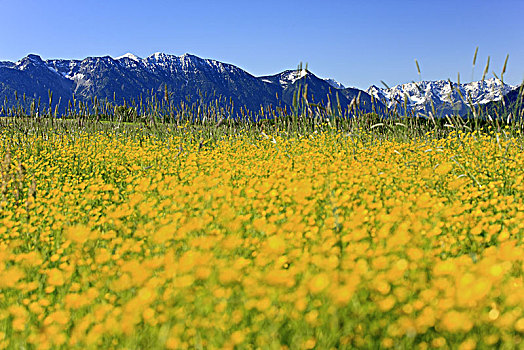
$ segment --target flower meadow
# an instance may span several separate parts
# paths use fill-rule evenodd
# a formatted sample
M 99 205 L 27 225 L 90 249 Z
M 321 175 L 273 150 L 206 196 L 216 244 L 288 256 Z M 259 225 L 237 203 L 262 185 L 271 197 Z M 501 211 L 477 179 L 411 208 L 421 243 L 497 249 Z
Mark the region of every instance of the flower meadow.
M 330 129 L 314 133 L 236 133 L 201 142 L 198 134 L 179 132 L 158 137 L 120 132 L 49 132 L 45 134 L 0 133 L 0 348 L 93 349 L 305 349 L 406 348 L 512 349 L 524 347 L 524 195 L 524 156 L 522 139 L 499 132 L 452 132 L 443 138 L 428 134 L 406 140 L 378 138 L 363 132 L 357 135 Z

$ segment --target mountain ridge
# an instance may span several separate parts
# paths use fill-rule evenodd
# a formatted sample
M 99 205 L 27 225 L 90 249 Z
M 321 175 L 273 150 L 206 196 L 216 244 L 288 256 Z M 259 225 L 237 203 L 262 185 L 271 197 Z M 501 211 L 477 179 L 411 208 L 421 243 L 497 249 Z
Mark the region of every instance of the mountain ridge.
M 381 88 L 374 85 L 371 86 L 365 91 L 376 99 L 382 101 L 390 108 L 398 108 L 402 113 L 407 112 L 403 110 L 405 104 L 408 112 L 413 111 L 414 113 L 425 114 L 433 113 L 434 108 L 437 116 L 441 115 L 458 113 L 460 115 L 466 115 L 470 110 L 469 105 L 477 106 L 492 102 L 500 101 L 502 97 L 518 87 L 507 84 L 495 78 L 492 78 L 484 80 L 458 84 L 448 80 L 424 81 L 401 84 L 387 88 Z
M 157 52 L 143 59 L 129 52 L 115 58 L 108 56 L 92 56 L 81 59 L 42 59 L 39 55 L 30 54 L 16 62 L 0 61 L 0 97 L 5 105 L 14 104 L 13 98 L 15 91 L 30 98 L 48 100 L 48 91 L 53 91 L 53 104 L 61 103 L 61 109 L 74 99 L 83 101 L 87 103 L 95 98 L 113 100 L 117 103 L 136 101 L 145 96 L 154 96 L 158 99 L 162 99 L 167 88 L 171 103 L 177 104 L 189 102 L 210 103 L 218 99 L 224 104 L 231 102 L 238 112 L 241 106 L 243 110 L 257 111 L 268 106 L 292 109 L 294 95 L 305 93 L 301 86 L 307 85 L 307 100 L 312 103 L 320 103 L 325 106 L 329 103 L 332 109 L 340 104 L 342 112 L 353 111 L 355 101 L 359 101 L 359 109 L 364 112 L 386 113 L 388 109 L 402 108 L 405 101 L 409 113 L 426 114 L 432 111 L 431 102 L 439 115 L 455 113 L 463 115 L 469 112 L 468 105 L 460 101 L 460 94 L 471 97 L 472 103 L 485 103 L 499 100 L 513 88 L 506 84 L 498 84 L 495 79 L 458 85 L 445 80 L 402 84 L 385 90 L 373 85 L 367 89 L 348 88 L 331 78 L 320 78 L 307 69 L 286 70 L 276 74 L 257 77 L 235 65 L 186 53 L 180 56 Z

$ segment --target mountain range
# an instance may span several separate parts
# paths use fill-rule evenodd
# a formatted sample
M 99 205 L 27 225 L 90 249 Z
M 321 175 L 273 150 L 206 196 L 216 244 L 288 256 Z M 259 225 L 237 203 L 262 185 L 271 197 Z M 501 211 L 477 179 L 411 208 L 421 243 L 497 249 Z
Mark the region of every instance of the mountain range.
M 432 110 L 431 103 L 438 114 L 467 113 L 470 108 L 464 103 L 460 103 L 460 93 L 471 100 L 474 105 L 498 100 L 515 88 L 494 79 L 460 85 L 446 81 L 425 81 L 400 85 L 385 89 L 373 86 L 364 91 L 356 88 L 347 88 L 333 79 L 321 79 L 306 69 L 289 70 L 273 75 L 257 77 L 234 65 L 210 59 L 205 59 L 189 54 L 178 56 L 158 52 L 143 59 L 129 53 L 119 57 L 88 57 L 82 60 L 51 59 L 43 60 L 39 55 L 31 54 L 16 62 L 0 62 L 0 100 L 5 108 L 19 103 L 24 95 L 27 101 L 40 98 L 47 105 L 49 91 L 53 92 L 53 105 L 60 103 L 62 110 L 72 98 L 88 103 L 94 99 L 114 101 L 119 104 L 154 95 L 158 98 L 163 98 L 166 89 L 169 93 L 170 101 L 176 105 L 183 102 L 210 103 L 218 100 L 222 104 L 233 103 L 238 113 L 240 106 L 245 110 L 259 111 L 261 107 L 279 107 L 291 110 L 294 97 L 298 93 L 303 96 L 307 84 L 307 100 L 317 105 L 341 106 L 342 112 L 353 111 L 354 102 L 358 102 L 358 108 L 364 112 L 375 111 L 380 114 L 388 113 L 388 109 L 401 111 L 405 105 L 408 112 L 427 113 Z M 15 91 L 19 99 L 15 101 Z
M 403 114 L 406 108 L 408 112 L 412 111 L 416 114 L 423 114 L 436 113 L 435 117 L 454 114 L 466 115 L 470 110 L 470 105 L 477 106 L 500 100 L 510 92 L 517 89 L 519 87 L 509 85 L 496 78 L 462 84 L 454 83 L 448 80 L 414 82 L 395 86 L 390 88 L 380 88 L 374 85 L 368 88 L 366 92 L 384 103 L 391 109 L 396 107 Z

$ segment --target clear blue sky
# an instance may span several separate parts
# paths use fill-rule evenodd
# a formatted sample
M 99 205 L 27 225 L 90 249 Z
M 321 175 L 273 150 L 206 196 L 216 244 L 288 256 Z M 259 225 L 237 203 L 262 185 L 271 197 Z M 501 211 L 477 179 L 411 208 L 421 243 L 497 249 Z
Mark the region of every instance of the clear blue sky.
M 179 55 L 188 52 L 204 58 L 211 58 L 237 65 L 256 76 L 272 74 L 297 67 L 300 61 L 308 64 L 311 71 L 321 77 L 331 77 L 348 86 L 366 88 L 383 80 L 390 86 L 419 79 L 414 60 L 418 59 L 424 80 L 457 79 L 457 72 L 461 72 L 461 81 L 470 81 L 472 77 L 472 60 L 476 45 L 479 50 L 474 80 L 480 79 L 488 56 L 491 55 L 490 78 L 493 70 L 499 76 L 507 53 L 510 55 L 505 81 L 516 85 L 524 80 L 524 0 L 386 1 L 307 1 L 249 1 L 160 1 L 108 0 L 104 1 L 0 0 L 2 16 L 0 23 L 0 60 L 16 61 L 30 53 L 36 53 L 45 58 L 82 58 L 102 55 L 119 56 L 129 51 L 143 58 L 158 51 Z

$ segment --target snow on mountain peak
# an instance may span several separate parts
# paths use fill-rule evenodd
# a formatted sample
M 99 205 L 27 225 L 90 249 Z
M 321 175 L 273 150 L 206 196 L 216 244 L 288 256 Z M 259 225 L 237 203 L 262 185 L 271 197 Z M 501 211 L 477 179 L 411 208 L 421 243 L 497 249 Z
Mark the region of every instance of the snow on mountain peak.
M 40 56 L 33 54 L 29 54 L 29 55 L 20 60 L 15 63 L 15 65 L 18 69 L 23 70 L 27 69 L 28 66 L 34 64 L 42 64 L 44 63 Z
M 121 56 L 115 58 L 115 60 L 119 60 L 124 58 L 128 58 L 134 61 L 140 61 L 141 59 L 141 58 L 129 52 Z
M 282 86 L 287 86 L 288 84 L 292 84 L 296 82 L 298 80 L 304 77 L 309 73 L 306 69 L 302 69 L 300 70 L 289 70 L 282 73 L 280 77 L 280 81 L 279 81 Z
M 149 56 L 148 58 L 151 59 L 158 61 L 162 61 L 167 59 L 172 56 L 167 54 L 166 54 L 162 52 L 155 52 L 155 53 Z
M 515 88 L 495 78 L 491 78 L 483 81 L 478 81 L 458 84 L 448 80 L 428 81 L 413 82 L 394 86 L 388 89 L 378 87 L 373 85 L 366 90 L 367 93 L 382 101 L 384 101 L 388 107 L 402 106 L 405 102 L 409 110 L 413 110 L 417 112 L 421 112 L 431 110 L 431 103 L 437 110 L 441 108 L 445 110 L 453 109 L 458 105 L 463 113 L 469 109 L 460 107 L 460 105 L 481 104 L 499 100 L 510 91 Z
M 325 81 L 333 87 L 337 89 L 345 89 L 345 86 L 337 81 L 331 78 L 327 78 L 323 80 Z

